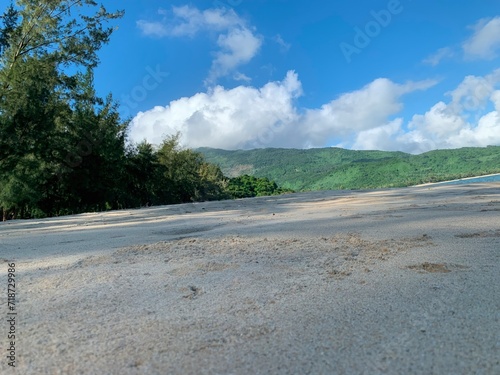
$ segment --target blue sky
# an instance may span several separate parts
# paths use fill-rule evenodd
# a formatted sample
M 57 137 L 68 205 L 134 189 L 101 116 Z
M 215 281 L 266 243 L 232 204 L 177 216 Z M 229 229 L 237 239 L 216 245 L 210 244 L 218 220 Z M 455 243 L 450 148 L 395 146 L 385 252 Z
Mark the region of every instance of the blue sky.
M 337 146 L 354 149 L 383 149 L 418 153 L 436 149 L 472 146 L 500 145 L 500 3 L 496 0 L 467 1 L 463 0 L 365 0 L 311 1 L 255 0 L 166 1 L 151 0 L 142 2 L 124 2 L 119 5 L 126 13 L 111 41 L 100 53 L 101 63 L 95 74 L 97 90 L 102 97 L 110 92 L 121 104 L 120 113 L 132 119 L 129 136 L 132 141 L 147 140 L 157 145 L 166 135 L 181 131 L 183 144 L 189 147 L 209 146 L 230 149 L 265 147 L 292 147 L 299 148 Z M 104 0 L 107 10 L 115 9 L 117 2 Z

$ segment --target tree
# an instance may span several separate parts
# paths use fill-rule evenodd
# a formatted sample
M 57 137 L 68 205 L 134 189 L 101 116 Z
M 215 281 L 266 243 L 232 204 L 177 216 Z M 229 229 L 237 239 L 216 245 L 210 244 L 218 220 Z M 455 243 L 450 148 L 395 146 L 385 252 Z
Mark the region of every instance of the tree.
M 95 68 L 99 61 L 97 53 L 101 46 L 109 41 L 114 28 L 102 26 L 108 21 L 122 17 L 125 12 L 121 11 L 110 13 L 101 5 L 99 9 L 94 15 L 86 16 L 82 10 L 83 6 L 96 7 L 97 3 L 92 0 L 49 0 L 41 2 L 37 0 L 17 0 L 18 10 L 14 9 L 12 3 L 3 15 L 4 25 L 0 34 L 3 38 L 1 46 L 8 46 L 2 52 L 1 64 L 4 75 L 3 79 L 4 89 L 9 87 L 8 77 L 13 70 L 30 56 L 47 57 L 60 67 L 74 66 L 88 68 Z
M 182 148 L 179 143 L 180 133 L 167 137 L 157 149 L 145 141 L 129 146 L 126 153 L 126 197 L 122 200 L 129 206 L 166 204 L 221 199 L 229 197 L 224 190 L 227 184 L 227 180 L 218 166 L 206 162 L 201 154 L 192 150 Z
M 199 168 L 199 174 L 200 180 L 199 187 L 195 190 L 195 195 L 193 199 L 198 201 L 227 199 L 229 196 L 225 190 L 226 190 L 229 181 L 223 174 L 219 166 L 204 161 Z
M 24 216 L 57 214 L 61 207 L 82 198 L 83 191 L 75 191 L 72 181 L 77 167 L 91 169 L 97 168 L 98 175 L 109 176 L 105 169 L 104 160 L 117 160 L 125 124 L 121 124 L 111 97 L 105 102 L 96 97 L 92 87 L 92 70 L 98 63 L 97 51 L 109 40 L 113 28 L 104 26 L 107 22 L 121 17 L 123 12 L 108 13 L 102 5 L 90 16 L 87 11 L 98 6 L 93 0 L 48 0 L 43 2 L 32 0 L 17 0 L 17 8 L 11 4 L 3 14 L 0 32 L 0 204 L 4 218 L 9 210 L 19 211 Z M 93 156 L 100 155 L 93 163 L 90 154 L 83 155 L 80 149 L 78 156 L 89 157 L 77 165 L 68 165 L 66 158 L 82 143 L 82 134 L 93 134 L 105 137 L 99 149 L 94 141 Z M 81 202 L 80 207 L 88 206 L 112 197 L 95 196 L 87 202 Z
M 11 41 L 11 36 L 14 31 L 18 21 L 18 11 L 15 9 L 13 4 L 11 3 L 8 7 L 4 13 L 1 17 L 3 21 L 3 26 L 0 30 L 0 55 L 6 48 L 10 47 Z
M 226 189 L 227 193 L 233 198 L 241 198 L 261 196 L 268 196 L 292 192 L 294 191 L 291 190 L 279 188 L 275 182 L 263 177 L 259 178 L 245 174 L 241 176 L 230 179 Z
M 67 143 L 62 154 L 57 155 L 61 169 L 57 170 L 57 174 L 59 182 L 65 183 L 64 195 L 67 201 L 66 206 L 74 207 L 74 212 L 115 208 L 120 208 L 124 182 L 125 156 L 125 138 L 126 124 L 120 122 L 116 106 L 110 96 L 104 102 L 95 97 L 91 75 L 87 74 L 83 78 L 82 87 L 86 87 L 87 94 L 80 97 L 73 110 L 69 121 L 65 123 L 64 136 Z M 49 202 L 55 200 L 50 198 Z
M 197 195 L 199 195 L 202 184 L 202 180 L 200 173 L 205 162 L 203 156 L 199 153 L 189 149 L 182 149 L 179 144 L 180 134 L 177 134 L 167 137 L 162 143 L 158 151 L 158 160 L 160 164 L 163 177 L 163 184 L 162 191 L 167 203 L 174 203 L 189 202 L 195 200 Z
M 163 203 L 160 192 L 161 186 L 161 172 L 157 154 L 153 146 L 149 143 L 144 141 L 136 145 L 129 145 L 126 154 L 126 184 L 125 195 L 122 200 L 126 206 L 133 207 L 155 205 Z

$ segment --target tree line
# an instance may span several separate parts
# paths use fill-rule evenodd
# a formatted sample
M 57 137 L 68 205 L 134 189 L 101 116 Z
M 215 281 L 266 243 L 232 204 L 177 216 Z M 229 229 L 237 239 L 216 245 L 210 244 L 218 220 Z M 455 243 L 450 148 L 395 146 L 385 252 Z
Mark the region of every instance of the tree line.
M 146 141 L 136 144 L 127 141 L 127 129 L 130 121 L 119 117 L 118 104 L 111 95 L 103 99 L 97 96 L 94 88 L 93 73 L 99 62 L 97 51 L 109 41 L 114 28 L 108 25 L 123 16 L 123 11 L 109 12 L 92 0 L 54 0 L 41 2 L 36 0 L 18 0 L 15 5 L 11 3 L 1 17 L 0 40 L 0 208 L 2 219 L 17 218 L 36 218 L 103 210 L 129 208 L 142 206 L 276 194 L 284 192 L 269 180 L 246 177 L 230 179 L 225 177 L 218 166 L 207 162 L 200 153 L 179 146 L 179 133 L 168 137 L 157 148 Z

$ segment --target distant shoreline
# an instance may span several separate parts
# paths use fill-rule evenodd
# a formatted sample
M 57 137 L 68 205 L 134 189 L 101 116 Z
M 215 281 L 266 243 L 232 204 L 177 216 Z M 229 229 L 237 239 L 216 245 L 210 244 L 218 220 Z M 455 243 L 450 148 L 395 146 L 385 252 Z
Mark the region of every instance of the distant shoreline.
M 433 185 L 443 184 L 457 181 L 461 181 L 474 179 L 487 177 L 494 176 L 500 176 L 500 173 L 496 173 L 494 174 L 482 175 L 457 179 L 444 181 L 428 183 L 411 186 L 412 187 L 419 187 Z

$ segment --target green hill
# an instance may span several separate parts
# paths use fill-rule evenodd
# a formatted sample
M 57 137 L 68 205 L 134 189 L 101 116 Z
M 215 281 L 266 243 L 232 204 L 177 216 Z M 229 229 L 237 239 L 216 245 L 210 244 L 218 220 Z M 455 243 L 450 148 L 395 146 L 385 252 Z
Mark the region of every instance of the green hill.
M 266 177 L 274 181 L 281 187 L 300 191 L 330 189 L 365 189 L 409 186 L 427 182 L 435 182 L 500 172 L 500 146 L 489 146 L 484 148 L 467 148 L 432 151 L 418 155 L 407 154 L 402 152 L 370 151 L 359 151 L 336 148 L 296 149 L 278 149 L 274 148 L 232 151 L 208 148 L 196 149 L 205 156 L 207 161 L 219 165 L 226 176 L 234 177 L 246 174 L 258 177 Z

